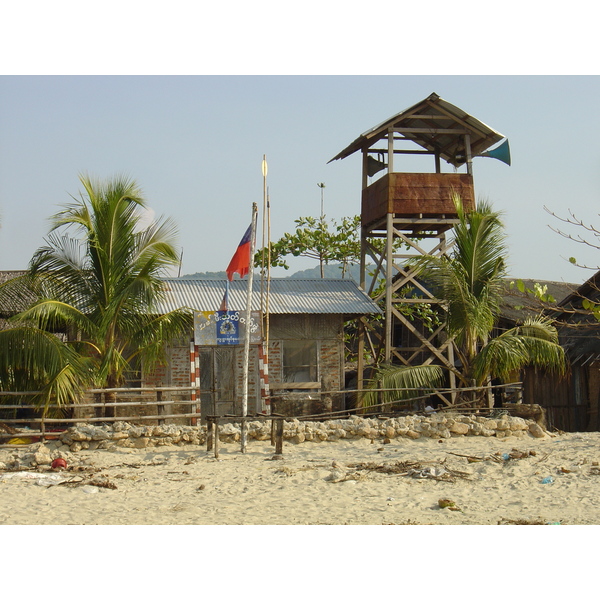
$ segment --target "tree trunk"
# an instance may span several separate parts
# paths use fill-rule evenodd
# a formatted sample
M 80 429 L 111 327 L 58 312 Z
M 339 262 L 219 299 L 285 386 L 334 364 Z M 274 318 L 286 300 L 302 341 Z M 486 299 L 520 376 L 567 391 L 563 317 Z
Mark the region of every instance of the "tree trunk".
M 117 400 L 117 392 L 104 392 L 104 404 L 115 403 Z M 116 416 L 116 407 L 112 406 L 104 406 L 104 412 L 103 416 L 107 418 L 111 418 Z
M 99 418 L 105 416 L 104 413 L 104 407 L 98 406 L 97 405 L 94 409 L 95 413 L 95 417 Z M 94 393 L 94 403 L 99 405 L 102 401 L 102 394 L 98 393 Z
M 117 400 L 117 393 L 113 391 L 104 391 L 104 403 L 107 404 L 115 403 Z M 112 406 L 105 406 L 103 416 L 109 418 L 116 416 L 116 407 Z M 117 387 L 117 382 L 115 376 L 109 376 L 106 383 L 108 389 Z

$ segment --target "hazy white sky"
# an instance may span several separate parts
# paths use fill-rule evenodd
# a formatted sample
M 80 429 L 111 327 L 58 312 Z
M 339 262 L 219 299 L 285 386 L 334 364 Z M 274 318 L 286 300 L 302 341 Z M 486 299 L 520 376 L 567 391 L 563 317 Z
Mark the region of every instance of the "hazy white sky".
M 224 270 L 249 222 L 253 201 L 262 209 L 263 187 L 261 160 L 267 155 L 273 240 L 293 229 L 296 217 L 320 214 L 320 181 L 325 183 L 325 215 L 335 219 L 360 213 L 360 156 L 326 164 L 358 135 L 434 92 L 502 133 L 511 141 L 512 167 L 488 158 L 474 159 L 475 191 L 505 213 L 512 276 L 581 282 L 591 274 L 567 263 L 571 255 L 598 266 L 599 254 L 561 238 L 548 227 L 556 223 L 544 210 L 544 205 L 563 215 L 569 210 L 599 225 L 600 151 L 600 77 L 590 68 L 585 23 L 574 33 L 563 14 L 543 13 L 510 1 L 494 9 L 493 25 L 497 31 L 486 44 L 471 45 L 447 32 L 459 25 L 476 32 L 479 19 L 488 16 L 478 3 L 464 2 L 462 16 L 446 13 L 443 23 L 430 22 L 427 41 L 415 31 L 403 29 L 400 37 L 361 46 L 355 36 L 380 22 L 375 12 L 367 20 L 363 11 L 345 6 L 340 20 L 332 2 L 319 3 L 318 19 L 308 10 L 282 31 L 279 6 L 267 1 L 260 19 L 243 7 L 231 14 L 212 8 L 202 13 L 202 27 L 184 12 L 165 15 L 152 8 L 135 14 L 134 2 L 118 3 L 120 19 L 110 20 L 115 5 L 109 0 L 82 29 L 68 20 L 56 20 L 51 30 L 44 21 L 55 17 L 43 3 L 37 19 L 28 21 L 26 7 L 18 8 L 0 48 L 0 175 L 0 269 L 23 269 L 47 233 L 48 218 L 79 191 L 78 173 L 84 172 L 103 178 L 124 172 L 139 181 L 155 214 L 172 216 L 178 224 L 183 255 L 182 273 Z M 309 259 L 293 259 L 292 271 L 314 266 Z M 550 29 L 559 23 L 564 34 L 557 38 Z M 27 36 L 19 35 L 19 26 L 27 24 Z M 79 3 L 58 2 L 64 10 Z M 129 31 L 126 24 L 136 17 L 136 27 Z M 573 53 L 589 62 L 573 63 Z
M 476 193 L 504 212 L 510 250 L 512 276 L 579 282 L 590 275 L 565 261 L 571 255 L 600 264 L 599 257 L 550 231 L 549 225 L 556 224 L 543 207 L 565 215 L 569 209 L 597 224 L 600 201 L 600 147 L 597 142 L 600 129 L 600 76 L 273 76 L 5 76 L 0 78 L 0 270 L 25 268 L 35 249 L 42 245 L 50 216 L 79 191 L 78 173 L 85 172 L 102 178 L 126 172 L 140 183 L 154 212 L 173 217 L 179 226 L 183 258 L 182 273 L 224 270 L 249 222 L 253 201 L 262 209 L 263 187 L 261 160 L 265 153 L 269 167 L 267 181 L 271 203 L 272 240 L 293 229 L 296 217 L 320 214 L 320 190 L 316 183 L 325 182 L 325 214 L 334 219 L 360 213 L 360 155 L 327 164 L 330 159 L 363 132 L 435 92 L 508 137 L 512 154 L 512 167 L 490 158 L 475 158 L 474 170 Z M 306 258 L 291 261 L 293 270 L 315 265 Z M 426 158 L 425 169 L 433 169 Z

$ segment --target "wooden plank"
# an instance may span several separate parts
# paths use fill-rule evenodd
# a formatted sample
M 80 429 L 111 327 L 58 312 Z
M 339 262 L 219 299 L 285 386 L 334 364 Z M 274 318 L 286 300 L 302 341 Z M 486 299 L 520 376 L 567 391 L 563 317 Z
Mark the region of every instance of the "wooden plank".
M 475 201 L 472 176 L 467 174 L 449 173 L 397 173 L 389 172 L 362 191 L 362 198 L 361 219 L 364 226 L 372 224 L 390 213 L 396 215 L 418 215 L 419 219 L 430 217 L 434 215 L 446 218 L 456 218 L 456 211 L 452 198 L 453 193 L 459 193 L 467 210 L 472 210 L 475 205 Z
M 187 413 L 167 415 L 143 415 L 133 416 L 111 417 L 91 417 L 69 418 L 44 418 L 45 424 L 60 423 L 112 422 L 121 421 L 129 421 L 133 422 L 143 420 L 156 420 L 159 418 L 169 419 L 178 418 L 188 418 L 197 417 L 197 412 Z M 0 419 L 1 422 L 8 423 L 32 423 L 41 422 L 41 417 L 36 418 L 12 419 Z
M 269 382 L 269 387 L 274 390 L 287 389 L 321 389 L 321 382 L 285 382 L 281 383 Z
M 206 449 L 209 453 L 213 448 L 214 442 L 214 421 L 211 419 L 207 419 L 207 435 L 206 442 L 207 446 Z
M 396 133 L 413 133 L 436 134 L 449 134 L 464 135 L 470 133 L 470 131 L 466 129 L 458 128 L 440 128 L 434 127 L 430 128 L 426 127 L 395 127 L 391 130 Z

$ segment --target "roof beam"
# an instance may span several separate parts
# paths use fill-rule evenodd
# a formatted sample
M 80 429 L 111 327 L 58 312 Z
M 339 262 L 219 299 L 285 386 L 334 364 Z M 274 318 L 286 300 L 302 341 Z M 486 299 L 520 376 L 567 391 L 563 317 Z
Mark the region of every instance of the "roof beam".
M 472 131 L 467 129 L 457 128 L 428 128 L 424 127 L 420 128 L 412 127 L 402 127 L 398 128 L 394 127 L 393 130 L 395 132 L 402 133 L 406 133 L 447 134 L 453 134 L 464 135 L 472 133 Z

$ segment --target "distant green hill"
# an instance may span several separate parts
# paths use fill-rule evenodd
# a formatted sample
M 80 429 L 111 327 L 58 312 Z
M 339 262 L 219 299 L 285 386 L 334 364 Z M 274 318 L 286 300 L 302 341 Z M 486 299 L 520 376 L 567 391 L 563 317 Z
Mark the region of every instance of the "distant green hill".
M 311 279 L 320 278 L 320 267 L 316 265 L 316 267 L 295 272 L 289 276 L 289 278 L 302 279 Z M 337 264 L 324 265 L 324 274 L 325 278 L 331 278 L 333 279 L 342 278 L 342 266 Z M 359 265 L 353 265 L 348 268 L 343 278 L 352 279 L 357 282 L 360 280 L 360 269 Z
M 212 279 L 210 280 L 219 279 L 226 279 L 227 277 L 225 271 L 221 271 L 217 272 L 200 272 L 192 274 L 186 274 L 179 277 L 179 279 Z M 237 277 L 237 273 L 235 276 Z
M 218 272 L 201 272 L 183 275 L 179 279 L 226 279 L 226 271 L 220 271 Z M 320 278 L 320 266 L 296 272 L 286 278 L 307 279 L 316 279 Z M 325 265 L 324 272 L 325 278 L 342 278 L 342 274 L 341 265 Z M 345 278 L 350 278 L 357 282 L 360 280 L 360 269 L 359 265 L 352 265 L 345 275 Z M 239 276 L 235 274 L 236 280 Z

